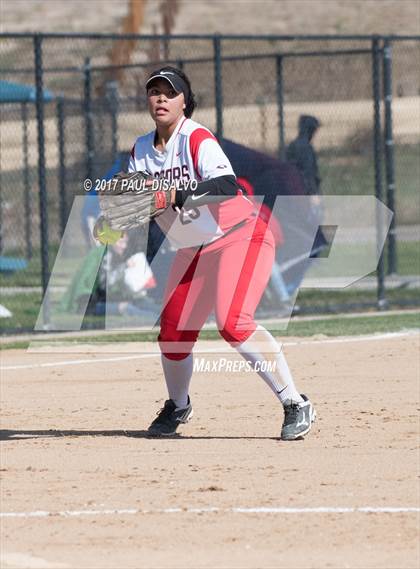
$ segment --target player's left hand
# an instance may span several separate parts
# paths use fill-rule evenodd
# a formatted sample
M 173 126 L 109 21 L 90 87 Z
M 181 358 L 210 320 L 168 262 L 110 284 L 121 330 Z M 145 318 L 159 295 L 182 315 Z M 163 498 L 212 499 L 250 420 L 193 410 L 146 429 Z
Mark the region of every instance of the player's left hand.
M 158 189 L 156 190 L 152 188 L 153 180 L 148 173 L 140 172 L 136 172 L 128 174 L 121 172 L 112 179 L 108 189 L 99 194 L 100 205 L 103 216 L 112 229 L 124 230 L 145 224 L 151 219 L 159 215 L 165 211 L 171 203 L 171 189 Z

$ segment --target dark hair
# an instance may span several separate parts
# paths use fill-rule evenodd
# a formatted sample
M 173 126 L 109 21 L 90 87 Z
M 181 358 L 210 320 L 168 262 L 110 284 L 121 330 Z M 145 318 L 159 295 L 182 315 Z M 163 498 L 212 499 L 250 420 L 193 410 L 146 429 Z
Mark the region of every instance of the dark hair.
M 194 111 L 196 104 L 194 93 L 192 92 L 191 83 L 188 77 L 181 69 L 170 66 L 165 66 L 152 72 L 149 77 L 157 75 L 162 71 L 170 71 L 176 74 L 186 83 L 187 87 L 187 93 L 184 92 L 185 102 L 186 107 L 184 110 L 184 114 L 187 118 L 191 117 Z

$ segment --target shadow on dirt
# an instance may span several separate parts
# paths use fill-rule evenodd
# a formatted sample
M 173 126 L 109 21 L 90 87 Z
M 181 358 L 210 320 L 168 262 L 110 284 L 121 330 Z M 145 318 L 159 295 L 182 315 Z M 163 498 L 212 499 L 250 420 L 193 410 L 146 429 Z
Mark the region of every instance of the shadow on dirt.
M 146 430 L 56 430 L 5 430 L 0 430 L 0 441 L 15 441 L 32 439 L 37 438 L 54 438 L 93 437 L 122 437 L 143 438 L 153 440 L 160 438 L 150 436 Z M 197 436 L 182 436 L 180 433 L 169 437 L 160 437 L 164 440 L 170 439 L 195 440 L 278 440 L 278 437 L 232 436 L 205 436 L 201 435 Z

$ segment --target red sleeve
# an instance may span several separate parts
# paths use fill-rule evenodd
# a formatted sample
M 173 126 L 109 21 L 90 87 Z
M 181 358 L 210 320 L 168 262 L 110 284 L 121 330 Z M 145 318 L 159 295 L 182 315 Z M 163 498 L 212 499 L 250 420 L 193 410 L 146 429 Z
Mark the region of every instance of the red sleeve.
M 189 145 L 190 143 L 190 151 L 194 165 L 194 169 L 197 175 L 201 178 L 200 172 L 198 170 L 198 161 L 199 149 L 202 142 L 206 139 L 212 139 L 217 141 L 216 137 L 210 132 L 203 128 L 196 128 L 190 136 Z

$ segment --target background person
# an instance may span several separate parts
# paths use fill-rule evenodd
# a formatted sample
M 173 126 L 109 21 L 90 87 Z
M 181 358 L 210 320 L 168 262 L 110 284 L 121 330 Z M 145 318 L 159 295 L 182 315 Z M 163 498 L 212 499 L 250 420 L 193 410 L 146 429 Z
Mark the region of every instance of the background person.
M 305 194 L 313 197 L 313 204 L 320 203 L 320 197 L 321 192 L 320 188 L 321 180 L 319 172 L 317 156 L 314 148 L 312 142 L 316 132 L 321 126 L 319 121 L 316 117 L 309 115 L 300 115 L 298 125 L 298 136 L 288 146 L 286 152 L 286 157 L 287 161 L 295 165 L 302 174 Z

